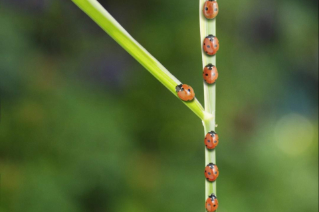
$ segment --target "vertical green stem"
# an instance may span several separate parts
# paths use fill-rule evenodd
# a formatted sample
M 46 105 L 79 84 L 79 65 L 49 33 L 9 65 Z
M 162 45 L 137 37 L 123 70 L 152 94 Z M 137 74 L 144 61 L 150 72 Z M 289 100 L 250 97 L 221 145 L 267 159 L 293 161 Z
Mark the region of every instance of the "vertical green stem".
M 205 179 L 205 202 L 209 195 L 213 194 L 212 193 L 216 194 L 217 192 L 216 185 L 216 181 L 212 182 L 209 182 L 209 181 Z M 216 150 L 208 150 L 206 147 L 205 149 L 205 166 L 210 163 L 212 163 L 216 164 Z M 205 134 L 208 132 L 216 130 L 215 129 L 215 118 L 212 118 L 212 119 L 204 121 L 203 122 L 204 126 Z
M 205 132 L 205 136 L 209 131 L 215 131 L 216 121 L 215 122 L 216 112 L 216 84 L 210 85 L 204 82 L 204 91 L 205 111 L 211 114 L 212 118 L 204 120 L 203 123 Z M 200 25 L 201 43 L 201 47 L 205 37 L 211 34 L 216 36 L 216 19 L 210 20 L 206 19 L 203 14 L 202 10 L 204 4 L 206 0 L 200 0 Z M 205 147 L 205 166 L 210 163 L 216 164 L 216 150 L 208 150 Z M 216 182 L 210 182 L 205 179 L 205 200 L 211 193 L 217 194 Z M 206 65 L 210 63 L 216 66 L 216 56 L 208 56 L 202 51 L 203 70 Z

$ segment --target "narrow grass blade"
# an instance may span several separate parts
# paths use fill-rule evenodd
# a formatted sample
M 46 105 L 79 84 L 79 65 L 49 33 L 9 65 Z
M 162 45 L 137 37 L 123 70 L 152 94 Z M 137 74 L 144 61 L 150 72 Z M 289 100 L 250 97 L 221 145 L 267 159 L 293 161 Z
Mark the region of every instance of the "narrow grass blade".
M 90 17 L 107 33 L 119 44 L 130 54 L 143 66 L 156 78 L 169 90 L 173 93 L 173 95 L 177 96 L 175 89 L 175 87 L 182 83 L 176 78 L 161 64 L 135 40 L 131 36 L 96 0 L 71 0 L 80 8 Z M 197 116 L 203 120 L 210 116 L 210 114 L 206 113 L 199 101 L 196 98 L 194 101 L 188 102 L 184 102 Z

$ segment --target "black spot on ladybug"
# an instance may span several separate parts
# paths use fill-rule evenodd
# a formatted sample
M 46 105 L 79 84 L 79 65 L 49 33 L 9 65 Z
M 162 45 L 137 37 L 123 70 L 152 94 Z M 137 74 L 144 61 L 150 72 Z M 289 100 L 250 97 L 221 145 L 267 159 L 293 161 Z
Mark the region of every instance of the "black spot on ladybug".
M 207 48 L 210 48 L 210 45 L 207 45 Z
M 190 91 L 192 90 L 188 89 L 189 92 L 192 92 Z
M 208 74 L 205 75 L 208 76 Z
M 217 48 L 217 45 L 214 46 Z
M 209 173 L 208 171 L 208 175 L 211 175 L 210 171 Z
M 207 12 L 208 8 L 208 7 L 205 8 Z
M 215 8 L 215 12 L 216 11 L 219 9 Z
M 217 174 L 217 172 L 214 173 Z
M 207 141 L 210 142 L 210 140 Z
M 214 142 L 215 143 L 217 143 L 216 139 Z

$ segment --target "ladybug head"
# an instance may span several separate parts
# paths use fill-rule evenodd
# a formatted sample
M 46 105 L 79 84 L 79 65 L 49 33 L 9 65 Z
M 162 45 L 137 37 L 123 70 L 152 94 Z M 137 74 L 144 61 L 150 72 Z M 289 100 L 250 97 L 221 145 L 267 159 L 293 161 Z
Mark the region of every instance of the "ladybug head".
M 213 70 L 211 69 L 215 66 L 211 64 L 211 63 L 206 66 L 209 70 Z
M 209 166 L 212 170 L 214 168 L 215 164 L 214 163 L 210 163 L 206 166 Z
M 209 35 L 205 38 L 207 38 L 211 41 L 214 41 L 212 40 L 216 37 L 213 35 Z
M 215 200 L 216 199 L 217 199 L 216 195 L 213 193 L 209 196 L 209 197 L 213 203 Z
M 184 85 L 182 84 L 178 85 L 177 85 L 175 89 L 176 89 L 176 92 L 183 91 L 184 89 L 182 86 Z
M 210 131 L 212 132 L 209 132 L 212 137 L 213 135 L 213 138 L 216 133 L 215 131 Z

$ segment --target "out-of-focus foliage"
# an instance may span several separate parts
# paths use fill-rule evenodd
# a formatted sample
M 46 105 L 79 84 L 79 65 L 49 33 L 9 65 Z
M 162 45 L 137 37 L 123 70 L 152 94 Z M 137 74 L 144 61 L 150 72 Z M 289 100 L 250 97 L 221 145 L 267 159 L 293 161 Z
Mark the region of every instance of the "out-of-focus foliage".
M 57 211 L 62 212 L 85 211 L 94 212 L 107 211 L 154 212 L 204 211 L 204 182 L 203 171 L 204 163 L 203 130 L 199 119 L 194 115 L 112 40 L 70 1 L 57 0 L 52 1 L 0 0 L 0 96 L 1 100 L 0 141 L 1 200 L 0 211 L 46 212 Z M 220 172 L 218 183 L 219 212 L 253 212 L 318 211 L 318 10 L 318 1 L 305 1 L 289 0 L 276 1 L 230 0 L 219 2 L 220 8 L 217 27 L 221 48 L 218 54 L 217 64 L 220 75 L 217 85 L 217 117 L 220 140 L 217 159 Z M 201 69 L 198 10 L 198 1 L 146 0 L 123 1 L 103 0 L 102 4 L 132 35 L 177 77 L 194 88 L 198 99 L 203 99 Z

